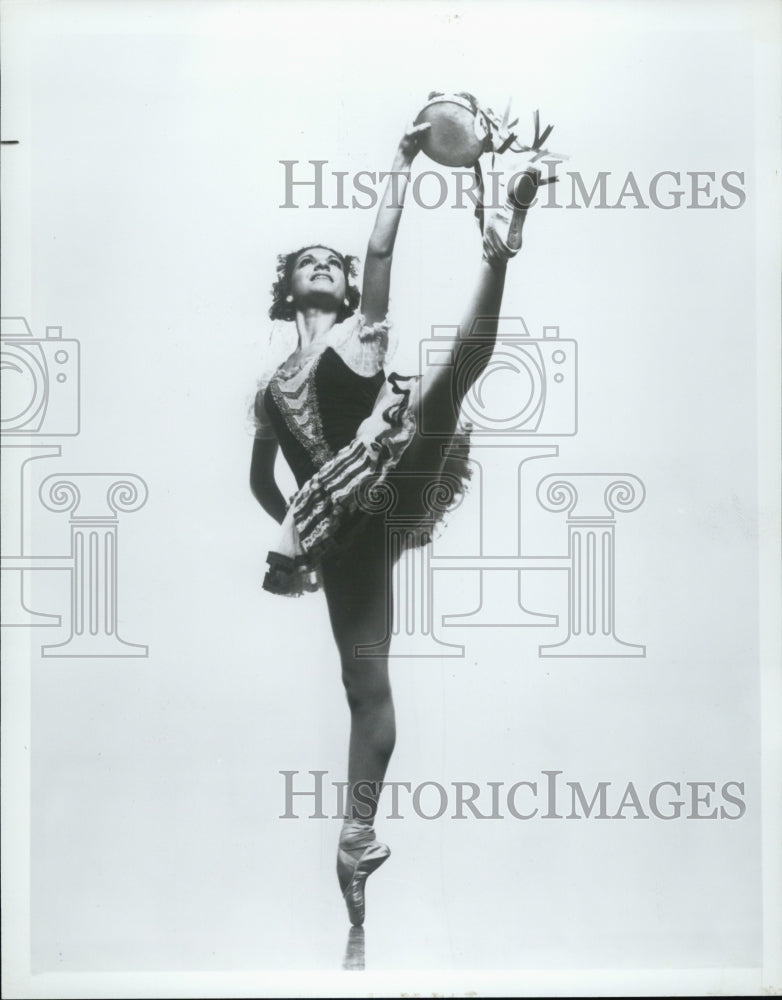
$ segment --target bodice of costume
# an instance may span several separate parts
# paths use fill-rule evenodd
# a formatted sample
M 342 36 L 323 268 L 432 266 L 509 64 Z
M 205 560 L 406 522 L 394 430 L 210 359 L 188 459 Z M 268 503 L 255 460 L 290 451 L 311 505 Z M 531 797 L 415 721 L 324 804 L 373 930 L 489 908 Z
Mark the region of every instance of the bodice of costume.
M 293 375 L 287 376 L 277 373 L 271 380 L 264 393 L 264 405 L 285 457 L 300 487 L 323 465 L 353 439 L 359 426 L 370 414 L 384 379 L 382 369 L 369 376 L 359 374 L 352 369 L 334 348 L 329 346 Z
M 265 415 L 279 442 L 284 456 L 300 488 L 326 462 L 353 440 L 360 425 L 371 413 L 385 378 L 382 366 L 387 346 L 388 324 L 377 324 L 367 330 L 360 318 L 338 349 L 332 345 L 300 362 L 282 364 L 259 393 Z M 260 410 L 256 404 L 256 418 Z

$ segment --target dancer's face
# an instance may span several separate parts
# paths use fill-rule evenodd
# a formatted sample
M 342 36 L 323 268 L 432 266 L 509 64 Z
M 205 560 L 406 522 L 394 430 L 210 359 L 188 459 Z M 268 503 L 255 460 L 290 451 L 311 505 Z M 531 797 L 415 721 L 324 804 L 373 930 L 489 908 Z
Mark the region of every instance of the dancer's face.
M 292 271 L 290 287 L 294 302 L 299 308 L 307 306 L 337 311 L 345 298 L 347 289 L 342 260 L 329 248 L 316 246 L 306 249 L 297 258 Z

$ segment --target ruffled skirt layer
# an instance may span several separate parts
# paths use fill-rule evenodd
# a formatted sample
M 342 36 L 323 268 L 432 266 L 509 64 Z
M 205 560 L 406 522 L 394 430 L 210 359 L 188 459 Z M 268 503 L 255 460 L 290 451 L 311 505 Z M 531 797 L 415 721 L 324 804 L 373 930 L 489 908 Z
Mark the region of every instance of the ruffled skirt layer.
M 384 517 L 395 494 L 394 471 L 417 432 L 416 417 L 420 377 L 404 378 L 392 373 L 386 380 L 370 415 L 360 426 L 354 439 L 323 465 L 294 495 L 282 525 L 278 545 L 267 555 L 268 569 L 263 584 L 264 589 L 276 594 L 294 597 L 321 587 L 320 564 L 329 555 L 353 543 L 370 518 Z M 432 475 L 431 487 L 437 500 L 412 530 L 408 521 L 405 526 L 403 549 L 429 542 L 434 528 L 460 500 L 470 477 L 468 457 L 470 428 L 461 424 L 449 441 L 442 469 Z

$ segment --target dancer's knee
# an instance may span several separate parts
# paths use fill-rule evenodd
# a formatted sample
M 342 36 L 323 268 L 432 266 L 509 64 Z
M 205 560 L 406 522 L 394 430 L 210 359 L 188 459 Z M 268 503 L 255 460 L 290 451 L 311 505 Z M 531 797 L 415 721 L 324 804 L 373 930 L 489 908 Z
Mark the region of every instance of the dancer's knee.
M 368 659 L 363 662 L 351 659 L 342 664 L 342 679 L 348 702 L 351 711 L 370 711 L 391 704 L 391 690 L 387 670 L 377 669 Z

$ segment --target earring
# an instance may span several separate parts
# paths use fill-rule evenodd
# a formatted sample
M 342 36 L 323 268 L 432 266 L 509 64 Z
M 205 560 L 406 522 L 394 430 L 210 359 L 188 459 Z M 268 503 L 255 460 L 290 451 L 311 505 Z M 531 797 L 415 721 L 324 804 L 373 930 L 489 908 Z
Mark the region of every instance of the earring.
M 292 303 L 293 302 L 293 298 L 292 294 L 288 294 L 286 297 L 285 301 L 288 303 Z
M 346 296 L 343 301 L 343 303 L 346 307 L 350 305 L 349 300 Z

